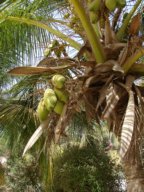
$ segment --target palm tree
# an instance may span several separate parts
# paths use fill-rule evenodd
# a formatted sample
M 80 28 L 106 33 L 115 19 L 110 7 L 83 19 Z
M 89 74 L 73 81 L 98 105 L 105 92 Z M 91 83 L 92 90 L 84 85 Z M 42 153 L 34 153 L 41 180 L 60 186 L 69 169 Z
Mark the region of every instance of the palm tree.
M 117 0 L 116 8 L 110 6 L 116 4 L 115 0 L 109 0 L 97 1 L 85 0 L 53 1 L 49 2 L 40 1 L 40 3 L 36 0 L 32 2 L 26 1 L 17 1 L 11 4 L 7 0 L 1 9 L 1 25 L 3 30 L 6 25 L 8 30 L 9 22 L 16 25 L 21 26 L 21 30 L 27 26 L 26 32 L 31 29 L 31 33 L 27 37 L 24 46 L 20 48 L 20 42 L 15 43 L 19 45 L 13 48 L 7 47 L 17 52 L 16 56 L 20 56 L 24 59 L 27 53 L 34 55 L 35 52 L 41 50 L 34 44 L 42 40 L 41 38 L 34 41 L 35 34 L 33 33 L 34 27 L 37 34 L 42 34 L 40 30 L 49 32 L 44 34 L 50 37 L 46 39 L 53 45 L 48 46 L 48 51 L 46 57 L 40 61 L 38 65 L 34 67 L 22 66 L 24 67 L 16 67 L 8 72 L 13 75 L 26 75 L 27 77 L 21 80 L 12 90 L 16 92 L 12 95 L 17 98 L 12 102 L 22 106 L 27 107 L 27 114 L 31 113 L 35 115 L 35 119 L 37 119 L 35 111 L 38 102 L 42 96 L 46 87 L 52 87 L 51 78 L 55 73 L 63 74 L 67 79 L 65 87 L 69 94 L 69 100 L 66 104 L 60 116 L 52 112 L 46 121 L 41 124 L 42 129 L 38 129 L 40 134 L 44 131 L 48 136 L 46 140 L 47 147 L 52 141 L 59 142 L 61 138 L 65 135 L 65 130 L 75 113 L 86 113 L 86 119 L 89 123 L 95 119 L 99 124 L 101 120 L 106 120 L 109 126 L 109 130 L 114 132 L 120 140 L 120 153 L 126 174 L 128 185 L 128 192 L 136 191 L 140 192 L 144 190 L 144 175 L 142 167 L 141 150 L 143 134 L 143 114 L 144 110 L 143 95 L 143 88 L 141 84 L 136 81 L 144 73 L 143 62 L 144 51 L 142 42 L 143 40 L 143 9 L 142 0 L 127 1 L 127 7 Z M 8 102 L 7 107 L 3 107 L 0 113 L 0 117 L 3 121 L 10 118 L 5 118 L 7 113 L 12 114 L 12 110 L 8 110 L 10 106 Z M 69 47 L 73 47 L 77 53 L 75 56 L 69 51 Z M 5 50 L 3 46 L 2 36 L 0 42 L 1 47 Z M 17 116 L 19 108 L 14 110 Z M 64 18 L 62 19 L 55 19 L 57 17 Z M 24 35 L 20 34 L 21 40 Z M 34 142 L 33 137 L 30 141 Z

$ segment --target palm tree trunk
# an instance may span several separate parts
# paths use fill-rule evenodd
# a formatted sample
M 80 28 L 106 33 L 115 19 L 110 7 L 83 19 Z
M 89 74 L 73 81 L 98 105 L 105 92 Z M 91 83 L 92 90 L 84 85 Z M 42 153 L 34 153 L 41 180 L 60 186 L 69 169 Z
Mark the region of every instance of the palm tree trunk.
M 123 164 L 124 162 L 124 169 L 127 182 L 127 192 L 144 192 L 144 169 L 142 165 L 139 160 L 139 163 L 136 163 L 128 161 L 124 161 Z

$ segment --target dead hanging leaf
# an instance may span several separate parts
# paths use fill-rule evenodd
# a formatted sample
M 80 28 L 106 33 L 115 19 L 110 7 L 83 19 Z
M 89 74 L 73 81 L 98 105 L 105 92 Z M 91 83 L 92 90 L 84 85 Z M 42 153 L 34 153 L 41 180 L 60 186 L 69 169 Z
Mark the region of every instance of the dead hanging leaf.
M 100 63 L 95 66 L 95 70 L 96 74 L 99 74 L 107 72 L 112 71 L 112 67 L 114 66 L 116 61 L 112 60 L 109 60 L 104 63 Z
M 108 88 L 106 86 L 102 88 L 99 92 L 100 95 L 99 96 L 98 101 L 96 107 L 96 112 L 97 112 L 100 106 L 101 106 L 105 99 L 108 92 Z
M 141 24 L 141 13 L 138 13 L 138 14 L 134 16 L 130 25 L 129 31 L 129 35 L 132 36 L 137 35 L 139 31 Z
M 32 75 L 44 73 L 55 73 L 56 71 L 52 69 L 43 67 L 17 67 L 13 69 L 8 72 L 9 74 L 16 75 Z
M 95 61 L 90 61 L 82 62 L 84 61 L 78 62 L 80 61 L 75 61 L 76 65 L 79 66 L 93 67 L 97 64 L 96 63 Z
M 51 67 L 56 65 L 57 67 L 57 61 L 56 63 L 57 59 L 55 59 L 52 57 L 47 57 L 43 59 L 37 64 L 37 68 L 38 67 L 44 66 Z M 55 62 L 55 60 L 56 60 L 56 61 Z
M 120 65 L 118 65 L 120 64 L 116 65 L 112 68 L 113 70 L 114 71 L 119 72 L 124 74 L 124 71 Z
M 97 80 L 97 75 L 96 77 L 95 75 L 90 77 L 86 80 L 85 85 L 86 89 L 87 88 L 93 83 L 95 83 L 96 78 Z
M 104 50 L 107 60 L 113 59 L 111 60 L 117 60 L 120 54 L 122 49 L 126 46 L 126 43 L 113 43 L 108 45 L 107 44 L 104 48 Z
M 91 122 L 93 118 L 94 120 L 96 115 L 95 114 L 95 108 L 97 101 L 97 97 L 96 99 L 95 95 L 93 95 L 92 91 L 91 94 L 88 92 L 86 92 L 83 97 L 84 101 L 85 108 L 86 116 L 87 121 L 90 122 Z
M 116 92 L 113 85 L 111 83 L 109 90 L 109 94 L 107 94 L 106 99 L 107 105 L 104 110 L 103 113 L 103 117 L 104 119 L 108 119 L 115 107 L 120 98 L 119 97 L 119 96 Z
M 105 87 L 104 85 L 102 89 L 101 90 L 100 88 L 98 101 L 96 107 L 96 112 L 100 106 L 101 106 L 105 99 L 107 94 L 109 93 L 109 85 L 112 80 L 113 76 L 112 74 L 107 80 L 105 84 Z
M 143 97 L 140 89 L 136 86 L 135 85 L 135 89 L 137 94 L 137 100 L 139 108 L 140 111 L 141 109 L 141 114 L 140 115 L 141 117 L 144 116 L 144 97 Z M 143 121 L 143 123 L 144 123 L 144 122 Z
M 111 44 L 107 47 L 111 48 L 112 52 L 119 50 L 120 50 L 126 46 L 126 43 L 117 42 L 112 44 Z
M 112 70 L 117 72 L 124 73 L 124 71 L 118 62 L 114 60 L 111 60 L 111 63 L 112 61 L 114 65 L 112 69 Z
M 55 67 L 60 66 L 66 64 L 74 64 L 75 62 L 75 60 L 70 58 L 59 58 L 47 57 L 43 59 L 37 64 L 38 67 L 42 66 L 49 67 Z
M 135 110 L 134 95 L 132 91 L 130 91 L 129 94 L 129 98 L 127 107 L 123 123 L 122 128 L 121 137 L 120 152 L 119 152 L 121 157 L 122 157 L 123 159 L 126 154 L 130 146 L 130 145 L 132 138 L 134 128 L 135 116 Z
M 104 33 L 105 37 L 105 45 L 111 44 L 112 42 L 111 28 L 110 25 L 108 18 L 107 18 L 105 22 L 105 31 L 104 29 L 105 35 Z
M 69 68 L 74 66 L 67 65 L 63 65 L 65 66 L 51 67 L 17 67 L 9 71 L 8 73 L 14 75 L 35 75 L 44 73 L 49 74 L 51 74 L 56 73 Z
M 121 67 L 122 65 L 125 61 L 128 55 L 128 52 L 129 48 L 127 43 L 126 45 L 122 50 L 119 55 L 118 62 L 120 65 Z
M 26 145 L 24 149 L 22 157 L 23 156 L 24 156 L 27 151 L 34 145 L 41 136 L 44 130 L 48 125 L 48 120 L 45 121 L 40 124 L 40 125 L 33 134 Z
M 106 18 L 105 24 L 105 28 L 104 33 L 105 31 L 105 45 L 111 44 L 115 42 L 117 42 L 116 37 L 114 32 L 111 28 L 111 26 L 108 18 Z

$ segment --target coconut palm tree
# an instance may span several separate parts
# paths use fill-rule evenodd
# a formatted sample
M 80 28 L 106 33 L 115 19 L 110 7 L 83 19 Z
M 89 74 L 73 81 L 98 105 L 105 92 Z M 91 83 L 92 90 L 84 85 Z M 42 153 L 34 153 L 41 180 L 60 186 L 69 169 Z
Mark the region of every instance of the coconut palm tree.
M 23 26 L 28 28 L 26 32 L 32 28 L 30 35 L 20 34 L 21 39 L 27 36 L 25 46 L 19 49 L 19 46 L 12 48 L 16 53 L 24 59 L 27 53 L 34 55 L 33 51 L 40 51 L 40 47 L 34 46 L 38 39 L 34 40 L 35 35 L 33 31 L 36 26 L 36 32 L 40 29 L 46 30 L 49 37 L 49 45 L 45 46 L 45 57 L 35 66 L 28 66 L 16 67 L 8 72 L 9 74 L 16 75 L 26 75 L 26 77 L 18 82 L 12 90 L 14 98 L 12 103 L 17 102 L 21 106 L 27 107 L 27 114 L 31 113 L 37 119 L 35 110 L 47 87 L 54 88 L 51 79 L 57 72 L 67 78 L 66 79 L 64 90 L 68 92 L 69 99 L 65 104 L 61 114 L 57 114 L 52 111 L 30 139 L 25 149 L 25 152 L 32 146 L 44 131 L 46 138 L 45 146 L 49 147 L 53 141 L 59 143 L 66 134 L 66 131 L 72 118 L 76 113 L 80 114 L 85 112 L 87 122 L 97 121 L 99 123 L 103 120 L 107 121 L 109 126 L 109 130 L 114 132 L 118 137 L 120 141 L 120 153 L 127 178 L 128 184 L 128 192 L 136 191 L 140 192 L 144 190 L 144 176 L 142 165 L 141 150 L 143 134 L 143 112 L 144 108 L 143 97 L 143 88 L 141 83 L 137 79 L 144 74 L 143 59 L 144 52 L 143 45 L 143 18 L 144 13 L 142 0 L 127 1 L 127 5 L 125 6 L 126 1 L 106 0 L 101 1 L 97 0 L 86 0 L 53 1 L 49 2 L 40 1 L 39 4 L 36 0 L 32 2 L 26 1 L 17 1 L 11 4 L 7 1 L 3 5 L 1 9 L 1 26 L 5 26 L 7 22 L 13 23 L 19 26 Z M 9 102 L 6 108 L 1 109 L 0 117 L 3 123 L 7 113 L 11 113 L 13 110 L 18 114 L 18 109 L 9 110 Z M 17 34 L 15 39 L 20 40 Z M 12 45 L 8 45 L 10 51 Z M 71 51 L 75 50 L 75 56 Z M 4 43 L 0 43 L 2 48 Z M 54 35 L 52 39 L 51 33 Z M 2 36 L 0 41 L 2 42 Z

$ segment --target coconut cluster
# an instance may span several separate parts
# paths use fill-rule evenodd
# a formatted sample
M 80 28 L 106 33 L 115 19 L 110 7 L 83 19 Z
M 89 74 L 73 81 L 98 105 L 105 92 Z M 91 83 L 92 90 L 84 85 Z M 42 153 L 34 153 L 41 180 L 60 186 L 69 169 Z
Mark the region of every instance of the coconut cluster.
M 112 11 L 116 10 L 114 9 L 118 7 L 119 8 L 123 8 L 126 4 L 126 0 L 105 0 L 104 2 L 106 7 L 111 11 Z M 92 11 L 96 11 L 100 10 L 102 1 L 100 0 L 93 0 L 89 5 L 89 10 Z
M 105 1 L 99 0 L 91 0 L 90 2 L 89 0 L 89 5 L 88 5 L 90 13 L 90 17 L 91 21 L 93 24 L 97 22 L 99 20 L 101 9 L 103 7 L 103 3 L 105 7 L 111 12 L 115 10 L 117 8 L 121 8 L 125 7 L 126 3 L 126 0 L 103 0 Z
M 68 97 L 69 99 L 68 92 L 64 89 L 66 79 L 63 75 L 57 74 L 53 76 L 51 82 L 52 80 L 53 89 L 49 88 L 46 89 L 44 93 L 43 97 L 40 101 L 37 108 L 37 113 L 40 120 L 41 121 L 43 121 L 47 119 L 49 113 L 53 111 L 54 112 L 60 116 L 63 110 L 64 104 L 68 102 Z
M 123 8 L 126 4 L 126 0 L 105 0 L 105 5 L 110 11 L 114 11 L 117 7 L 119 8 Z

